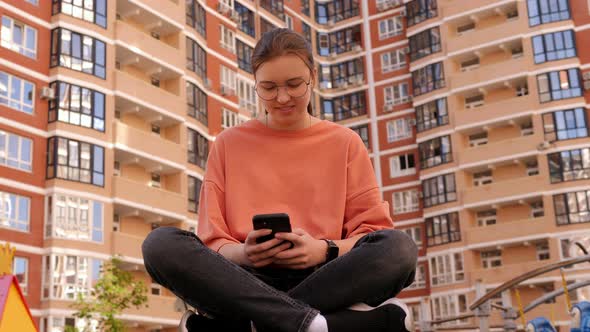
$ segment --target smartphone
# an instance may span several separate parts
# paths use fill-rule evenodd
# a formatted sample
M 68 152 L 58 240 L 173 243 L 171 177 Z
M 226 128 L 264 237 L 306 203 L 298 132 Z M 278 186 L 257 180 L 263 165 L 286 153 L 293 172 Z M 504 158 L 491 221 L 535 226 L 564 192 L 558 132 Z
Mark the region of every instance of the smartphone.
M 272 233 L 268 235 L 256 238 L 256 243 L 262 243 L 266 241 L 270 240 L 274 238 L 275 233 L 284 232 L 291 232 L 290 217 L 285 213 L 276 213 L 274 214 L 263 214 L 255 215 L 252 220 L 254 230 L 265 229 L 271 229 Z

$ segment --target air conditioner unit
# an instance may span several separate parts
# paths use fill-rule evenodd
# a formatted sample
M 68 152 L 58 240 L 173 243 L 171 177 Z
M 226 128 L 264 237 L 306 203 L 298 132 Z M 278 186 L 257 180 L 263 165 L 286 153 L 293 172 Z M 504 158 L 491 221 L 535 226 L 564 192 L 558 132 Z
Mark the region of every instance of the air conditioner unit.
M 410 48 L 408 47 L 404 47 L 402 50 L 403 53 L 405 54 L 409 54 L 410 52 Z
M 41 98 L 46 100 L 50 100 L 55 99 L 55 91 L 53 88 L 47 87 L 42 87 L 40 95 Z
M 479 101 L 472 102 L 470 103 L 466 103 L 465 106 L 466 109 L 472 109 L 483 106 L 484 105 L 484 101 L 483 100 L 479 100 Z
M 203 81 L 203 84 L 206 89 L 211 89 L 211 84 L 212 86 L 211 80 L 207 78 L 206 77 Z
M 400 14 L 403 16 L 406 16 L 407 14 L 406 8 L 405 7 L 401 10 Z
M 120 176 L 120 163 L 119 161 L 115 161 L 114 164 L 114 168 L 113 175 L 116 176 Z
M 383 11 L 387 9 L 387 4 L 382 2 L 377 4 L 377 9 L 379 12 Z
M 220 90 L 221 94 L 221 95 L 226 96 L 233 96 L 235 94 L 235 90 L 232 88 L 225 86 L 222 85 Z
M 551 147 L 551 142 L 547 141 L 543 141 L 542 143 L 538 144 L 537 149 L 540 150 L 545 150 Z
M 359 45 L 355 45 L 352 49 L 353 51 L 358 52 L 362 51 L 362 47 Z
M 237 23 L 240 23 L 241 19 L 241 17 L 239 13 L 235 11 L 233 11 L 230 18 L 231 20 Z
M 393 108 L 394 106 L 390 104 L 384 106 L 384 111 L 388 112 L 393 111 Z
M 590 80 L 590 71 L 586 71 L 588 72 L 584 72 L 583 75 L 583 80 Z
M 326 24 L 328 27 L 332 27 L 334 25 L 334 21 L 333 19 L 329 19 L 326 23 Z
M 590 90 L 590 80 L 586 81 L 584 81 L 584 90 Z
M 323 90 L 330 89 L 331 87 L 331 82 L 330 82 L 322 81 L 324 82 L 320 82 L 320 89 Z
M 412 118 L 408 119 L 408 125 L 411 126 L 415 126 L 417 122 L 416 119 Z

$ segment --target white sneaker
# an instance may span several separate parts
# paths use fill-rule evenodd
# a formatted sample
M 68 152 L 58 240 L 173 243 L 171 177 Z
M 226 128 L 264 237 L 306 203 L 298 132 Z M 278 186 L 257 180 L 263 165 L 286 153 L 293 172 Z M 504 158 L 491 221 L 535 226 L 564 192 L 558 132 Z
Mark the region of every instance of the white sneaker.
M 348 307 L 349 310 L 358 311 L 369 311 L 385 305 L 391 304 L 399 307 L 405 312 L 406 316 L 404 320 L 405 329 L 411 332 L 415 331 L 414 327 L 412 314 L 406 304 L 400 300 L 396 298 L 391 298 L 376 306 L 378 307 L 372 307 L 365 303 L 358 303 Z

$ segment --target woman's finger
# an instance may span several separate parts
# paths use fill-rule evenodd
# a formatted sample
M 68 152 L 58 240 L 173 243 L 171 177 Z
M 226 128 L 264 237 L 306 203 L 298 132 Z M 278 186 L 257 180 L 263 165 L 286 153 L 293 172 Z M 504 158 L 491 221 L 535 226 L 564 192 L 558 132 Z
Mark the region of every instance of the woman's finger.
M 248 233 L 247 237 L 245 241 L 246 244 L 252 244 L 250 245 L 256 244 L 256 239 L 263 236 L 268 235 L 272 233 L 272 229 L 262 229 L 258 230 L 254 230 Z

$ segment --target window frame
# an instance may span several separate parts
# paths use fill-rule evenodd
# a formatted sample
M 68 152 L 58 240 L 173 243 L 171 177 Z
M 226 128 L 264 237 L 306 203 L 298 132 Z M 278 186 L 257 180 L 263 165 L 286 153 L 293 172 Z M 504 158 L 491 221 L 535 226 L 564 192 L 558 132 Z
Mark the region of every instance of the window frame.
M 434 287 L 453 284 L 463 282 L 466 280 L 465 273 L 466 275 L 463 253 L 461 252 L 453 252 L 453 253 L 431 256 L 428 260 L 430 275 L 430 283 L 431 287 Z M 461 269 L 458 268 L 459 265 Z
M 328 99 L 320 98 L 321 108 L 320 115 L 321 119 L 327 119 L 336 122 L 359 116 L 365 115 L 367 111 L 366 102 L 366 95 L 364 90 Z
M 206 37 L 206 11 L 197 0 L 189 0 L 186 4 L 186 18 L 185 20 L 186 24 L 190 26 L 196 30 L 201 36 Z
M 409 50 L 410 62 L 416 61 L 423 58 L 439 52 L 442 50 L 441 38 L 440 31 L 440 27 L 434 27 L 427 30 L 421 32 L 415 35 L 410 36 L 408 40 L 409 42 Z M 438 34 L 438 40 L 434 37 Z M 433 32 L 437 31 L 437 33 Z
M 204 49 L 199 43 L 192 39 L 187 36 L 186 39 L 186 68 L 195 73 L 199 77 L 203 79 L 207 79 L 207 54 Z
M 22 171 L 32 173 L 34 143 L 32 139 L 9 132 L 8 131 L 0 130 L 0 143 L 4 144 L 4 146 L 0 145 L 0 166 L 8 167 Z M 11 156 L 11 143 L 13 139 L 17 139 L 17 151 L 16 149 L 17 156 Z M 27 145 L 29 149 L 28 157 L 27 155 L 25 159 L 25 152 L 24 150 Z
M 94 76 L 106 80 L 107 45 L 104 41 L 60 27 L 51 30 L 50 66 L 50 68 L 58 67 L 62 67 Z M 90 60 L 84 58 L 84 45 L 86 40 L 91 40 L 92 44 L 90 52 Z M 97 49 L 103 49 L 102 60 L 104 63 L 100 64 L 97 60 Z M 64 32 L 70 34 L 70 38 L 69 43 L 64 44 Z M 78 37 L 80 46 L 78 50 L 74 50 L 74 40 Z M 92 67 L 91 71 L 84 70 L 84 63 L 90 63 Z M 74 62 L 79 62 L 80 68 L 74 68 Z M 65 54 L 64 45 L 68 45 L 69 50 Z M 66 59 L 69 58 L 70 62 L 68 66 Z M 75 52 L 79 52 L 79 57 L 74 54 Z
M 420 159 L 420 169 L 426 169 L 453 162 L 453 152 L 451 139 L 450 135 L 436 137 L 418 144 L 418 148 Z M 448 150 L 444 151 L 446 146 L 448 146 Z
M 35 60 L 37 59 L 38 39 L 38 30 L 35 28 L 23 22 L 6 15 L 2 15 L 2 22 L 0 30 L 2 37 L 0 40 L 0 45 L 5 48 Z M 19 26 L 21 30 L 21 42 L 19 43 L 15 42 L 14 39 L 15 25 Z M 29 42 L 29 31 L 33 31 L 33 41 L 34 49 L 29 48 L 27 45 Z M 5 19 L 9 21 L 10 26 L 8 28 L 9 31 L 5 34 L 4 31 L 7 28 L 4 21 Z M 9 35 L 9 40 L 3 37 Z
M 356 132 L 359 136 L 368 150 L 370 150 L 370 146 L 369 141 L 370 141 L 369 134 L 369 129 L 367 124 L 363 125 L 361 125 L 353 127 L 350 127 L 350 129 Z
M 15 231 L 25 233 L 31 233 L 31 205 L 32 199 L 29 197 L 6 191 L 0 191 L 0 228 L 7 229 L 11 231 Z M 26 203 L 26 210 L 22 211 L 22 204 Z M 21 214 L 23 213 L 27 214 L 24 216 Z
M 432 247 L 461 241 L 461 232 L 459 216 L 457 212 L 454 212 L 426 218 L 425 221 L 427 247 Z
M 409 123 L 410 118 L 396 118 L 398 119 L 393 119 L 386 122 L 387 140 L 388 143 L 391 143 L 414 137 L 413 136 L 413 131 Z
M 447 97 L 443 97 L 417 106 L 415 106 L 416 120 L 416 127 L 418 132 L 422 132 L 442 126 L 449 124 L 449 118 L 447 101 Z M 424 116 L 428 113 L 428 117 Z M 442 109 L 445 112 L 441 112 Z
M 531 37 L 531 40 L 535 64 L 539 64 L 547 62 L 554 61 L 575 57 L 577 56 L 577 50 L 574 30 L 563 30 L 565 31 L 560 31 L 542 34 Z M 571 44 L 568 48 L 568 40 L 567 35 L 569 35 L 569 41 Z M 540 47 L 540 50 L 536 47 Z M 562 54 L 560 57 L 560 51 Z M 550 54 L 556 54 L 553 56 Z
M 424 208 L 427 208 L 456 201 L 457 199 L 457 190 L 454 173 L 447 173 L 423 180 L 422 182 L 423 204 Z
M 188 202 L 188 211 L 198 213 L 200 205 L 200 192 L 203 184 L 202 180 L 187 174 L 188 180 L 188 192 L 187 196 Z M 195 183 L 192 186 L 194 190 L 191 192 L 191 182 Z
M 557 226 L 571 225 L 587 223 L 590 223 L 590 190 L 585 191 L 581 191 L 567 192 L 553 195 L 554 210 L 556 223 Z
M 398 191 L 392 193 L 392 214 L 397 215 L 419 211 L 420 207 L 419 196 L 418 189 L 408 189 L 410 190 Z M 401 204 L 396 204 L 399 202 Z
M 48 123 L 58 122 L 57 121 L 77 126 L 96 130 L 100 132 L 105 132 L 106 116 L 106 95 L 98 91 L 66 82 L 57 80 L 50 83 L 49 86 L 55 91 L 56 99 L 49 100 L 48 117 Z M 85 93 L 90 95 L 90 106 L 89 113 L 84 113 L 83 109 Z M 76 89 L 79 93 L 79 110 L 72 109 L 72 104 L 75 100 L 72 95 Z M 67 108 L 61 108 L 62 101 L 61 98 L 62 90 L 66 90 L 69 96 L 64 96 L 68 103 Z M 83 125 L 82 117 L 85 115 L 90 117 L 90 126 Z M 71 114 L 78 114 L 80 120 L 79 123 L 71 122 Z M 60 118 L 63 112 L 67 112 L 70 122 Z M 97 107 L 97 103 L 99 103 L 102 99 L 102 109 L 100 113 Z M 102 112 L 102 118 L 100 115 Z
M 413 89 L 414 96 L 419 96 L 445 87 L 446 83 L 444 69 L 444 65 L 442 61 L 430 64 L 429 64 L 416 70 L 412 71 L 412 75 Z
M 566 150 L 548 154 L 547 156 L 550 181 L 552 184 L 566 182 L 589 179 L 590 177 L 590 148 L 582 148 L 580 149 L 576 149 Z M 571 173 L 571 177 L 565 175 Z
M 188 140 L 187 149 L 187 161 L 192 164 L 198 166 L 203 169 L 207 168 L 206 167 L 209 151 L 209 142 L 206 137 L 202 135 L 197 131 L 187 127 L 187 136 Z
M 187 115 L 208 126 L 208 101 L 207 94 L 196 85 L 191 82 L 186 81 L 185 88 L 186 86 L 187 110 Z
M 560 2 L 554 2 L 560 8 L 556 11 L 551 8 L 549 0 L 527 0 L 527 12 L 529 19 L 529 26 L 532 27 L 543 24 L 571 19 L 570 6 L 567 0 L 557 0 Z M 543 7 L 542 4 L 547 5 L 544 7 L 550 10 L 547 14 L 541 14 L 540 11 Z M 548 16 L 549 14 L 549 18 L 543 20 L 543 15 Z M 535 5 L 534 10 L 531 6 L 531 3 Z M 566 8 L 564 9 L 560 7 L 565 4 Z M 568 16 L 564 16 L 564 12 L 566 12 Z M 532 11 L 536 11 L 536 14 Z
M 395 16 L 389 17 L 385 19 L 378 21 L 378 36 L 379 40 L 389 39 L 402 34 L 404 30 L 403 20 L 401 15 L 397 15 Z
M 102 202 L 81 197 L 55 193 L 47 197 L 46 203 L 47 211 L 44 233 L 44 239 L 60 239 L 93 243 L 104 244 L 105 233 L 104 226 L 104 216 L 105 208 Z M 82 236 L 83 222 L 84 211 L 85 211 L 86 216 L 87 230 L 85 234 L 87 237 Z M 68 232 L 67 225 L 75 225 L 76 234 L 65 234 Z M 86 204 L 87 209 L 83 209 L 84 204 Z
M 251 57 L 254 49 L 237 38 L 235 42 L 236 44 L 236 52 L 238 63 L 238 67 L 243 70 L 253 75 L 252 63 L 251 65 Z
M 409 82 L 399 82 L 398 84 L 394 84 L 384 87 L 384 106 L 395 106 L 403 104 L 408 103 L 411 99 L 409 91 Z M 396 93 L 399 96 L 396 100 Z
M 545 141 L 546 140 L 550 142 L 561 141 L 586 137 L 589 136 L 587 113 L 585 108 L 580 107 L 578 108 L 554 111 L 542 114 Z M 573 120 L 575 126 L 568 128 L 568 123 L 571 124 Z M 560 127 L 565 124 L 565 127 Z
M 47 143 L 46 174 L 46 180 L 58 179 L 88 184 L 100 187 L 105 187 L 105 148 L 101 146 L 60 136 L 53 136 L 48 138 Z M 59 156 L 60 142 L 65 142 L 65 155 L 61 157 L 66 159 L 66 163 L 60 163 L 60 155 Z M 86 170 L 89 174 L 89 182 L 80 180 L 81 176 L 81 170 Z M 77 159 L 70 156 L 72 146 L 71 143 L 78 143 L 75 149 L 78 154 Z M 87 160 L 82 159 L 84 146 L 87 146 L 89 155 Z M 66 177 L 59 176 L 60 167 L 65 167 Z M 70 179 L 70 169 L 74 174 L 78 173 L 78 179 Z M 81 168 L 84 162 L 88 162 L 88 168 Z M 97 160 L 97 155 L 100 155 L 102 160 Z M 72 163 L 76 164 L 79 166 L 69 165 Z
M 25 79 L 7 72 L 0 70 L 0 78 L 7 78 L 6 79 L 6 86 L 7 90 L 4 97 L 4 93 L 0 92 L 0 104 L 12 109 L 26 114 L 33 115 L 35 114 L 36 98 L 36 84 Z M 18 100 L 13 98 L 13 94 L 18 91 L 19 93 Z M 26 94 L 31 94 L 30 104 L 27 104 L 27 98 Z M 18 84 L 18 89 L 15 89 L 15 84 Z M 0 84 L 2 83 L 2 80 L 0 79 Z
M 17 279 L 18 283 L 23 295 L 28 295 L 29 268 L 29 257 L 15 256 L 13 257 L 12 266 L 12 273 Z M 24 267 L 23 277 L 23 281 L 19 280 L 19 274 L 17 270 L 17 260 L 24 262 Z
M 407 21 L 407 26 L 410 27 L 425 21 L 431 18 L 437 17 L 438 15 L 437 0 L 414 0 L 406 3 Z
M 407 65 L 406 56 L 404 50 L 399 48 L 394 50 L 390 51 L 383 52 L 380 57 L 381 63 L 381 71 L 383 74 L 388 73 L 403 68 Z M 392 60 L 395 59 L 395 61 Z
M 107 18 L 108 8 L 108 0 L 84 0 L 84 4 L 82 8 L 78 6 L 73 1 L 68 5 L 72 6 L 72 13 L 64 12 L 64 0 L 52 0 L 52 15 L 56 15 L 61 13 L 84 21 L 92 23 L 106 29 L 108 20 Z M 73 7 L 79 7 L 82 13 L 88 11 L 92 13 L 92 20 L 87 20 L 84 13 L 81 17 L 74 16 L 74 11 Z M 97 12 L 97 3 L 102 3 L 104 13 Z M 87 9 L 87 3 L 92 3 L 91 8 L 93 9 L 89 10 Z
M 548 72 L 537 75 L 537 82 L 539 99 L 540 103 L 545 103 L 553 101 L 561 100 L 579 97 L 583 96 L 583 83 L 581 74 L 579 68 L 570 68 L 568 69 Z M 569 87 L 566 89 L 555 87 L 563 87 L 564 83 Z M 565 82 L 564 75 L 567 75 L 567 82 Z
M 411 153 L 406 153 L 393 156 L 389 157 L 390 173 L 390 178 L 394 178 L 406 176 L 416 174 L 416 165 L 415 154 L 410 152 Z M 404 168 L 401 167 L 404 166 Z

